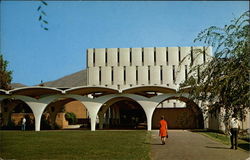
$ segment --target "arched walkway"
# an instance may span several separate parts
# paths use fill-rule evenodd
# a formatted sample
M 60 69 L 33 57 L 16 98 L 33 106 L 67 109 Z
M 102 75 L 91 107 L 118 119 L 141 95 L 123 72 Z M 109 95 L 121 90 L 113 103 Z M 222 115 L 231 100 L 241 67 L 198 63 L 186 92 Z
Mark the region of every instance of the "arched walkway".
M 153 128 L 158 128 L 158 123 L 160 119 L 161 116 L 163 115 L 168 122 L 168 127 L 171 129 L 185 129 L 204 128 L 204 121 L 203 114 L 201 110 L 197 104 L 185 97 L 170 97 L 160 102 L 161 106 L 159 106 L 155 109 L 152 121 Z M 178 106 L 178 104 L 181 105 L 178 102 L 176 107 L 176 105 L 168 106 L 169 107 L 164 106 L 164 102 L 171 100 L 177 100 L 185 103 L 185 106 Z
M 45 109 L 49 104 L 57 99 L 62 98 L 69 98 L 74 99 L 80 102 L 85 106 L 88 111 L 91 124 L 91 129 L 93 132 L 96 128 L 96 122 L 97 114 L 101 107 L 106 103 L 112 99 L 118 98 L 120 97 L 127 98 L 133 101 L 143 108 L 147 119 L 147 129 L 151 131 L 152 125 L 152 117 L 155 110 L 158 104 L 164 100 L 172 98 L 173 99 L 178 99 L 187 103 L 188 104 L 193 104 L 197 106 L 194 102 L 188 99 L 188 94 L 178 93 L 173 89 L 167 87 L 155 86 L 142 86 L 138 87 L 133 87 L 133 88 L 121 91 L 106 87 L 77 87 L 69 89 L 63 90 L 53 88 L 45 87 L 29 87 L 7 91 L 0 91 L 0 100 L 8 98 L 14 99 L 18 99 L 24 101 L 31 109 L 34 114 L 35 120 L 35 130 L 40 131 L 41 117 Z M 193 111 L 199 110 L 199 107 L 192 107 Z

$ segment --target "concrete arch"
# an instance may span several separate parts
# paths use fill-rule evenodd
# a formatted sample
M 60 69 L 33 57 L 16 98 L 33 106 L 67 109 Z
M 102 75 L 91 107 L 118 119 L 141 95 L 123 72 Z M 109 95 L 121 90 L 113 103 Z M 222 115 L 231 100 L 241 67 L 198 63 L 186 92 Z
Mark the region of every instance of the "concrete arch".
M 134 94 L 116 94 L 114 95 L 109 95 L 96 98 L 95 100 L 103 104 L 105 103 L 112 98 L 119 97 L 126 97 L 132 99 L 142 106 L 143 109 L 146 114 L 147 120 L 147 126 L 148 130 L 151 130 L 152 126 L 151 128 L 152 117 L 154 110 L 157 104 L 157 102 L 149 100 L 151 99 L 143 96 L 142 96 Z
M 31 97 L 35 97 L 39 98 L 44 95 L 53 94 L 61 94 L 64 92 L 61 90 L 56 88 L 40 86 L 35 86 L 31 87 L 25 87 L 17 88 L 9 91 L 8 90 L 9 94 L 16 95 L 22 95 Z
M 123 93 L 129 93 L 144 92 L 153 92 L 168 93 L 176 93 L 176 89 L 170 88 L 171 87 L 159 86 L 148 85 L 146 86 L 137 86 L 123 89 L 122 92 Z
M 38 100 L 40 101 L 47 104 L 46 106 L 53 101 L 59 98 L 71 98 L 80 101 L 86 108 L 88 110 L 91 122 L 91 130 L 93 131 L 95 130 L 96 120 L 97 115 L 98 111 L 102 105 L 104 103 L 99 102 L 97 98 L 96 99 L 88 98 L 89 97 L 73 94 L 62 94 L 58 95 L 55 95 L 44 97 Z M 44 110 L 46 108 L 45 106 Z
M 68 89 L 64 91 L 67 94 L 73 94 L 82 95 L 86 95 L 94 93 L 101 93 L 105 95 L 106 94 L 114 94 L 119 93 L 119 91 L 115 89 L 107 87 L 93 87 L 95 86 L 91 87 L 81 86 L 80 87 L 76 87 Z
M 128 100 L 126 101 L 131 101 L 135 103 L 139 106 L 140 106 L 140 107 L 146 116 L 146 114 L 144 108 L 135 100 L 131 98 L 128 97 L 130 96 L 124 96 L 124 94 L 120 94 L 115 96 L 111 98 L 109 98 L 106 102 L 105 101 L 101 107 L 98 112 L 99 120 L 99 128 L 102 129 L 103 127 L 104 115 L 111 106 L 116 103 L 121 101 Z
M 24 103 L 28 108 L 34 116 L 35 117 L 34 111 L 33 110 L 29 104 L 25 100 L 25 99 L 29 99 L 29 97 L 17 96 L 0 96 L 1 100 L 1 105 L 0 105 L 2 108 L 2 113 L 3 119 L 2 124 L 3 126 L 7 126 L 7 125 L 9 121 L 10 119 L 11 121 L 11 116 L 12 112 L 19 104 Z M 4 104 L 4 100 L 9 100 L 9 103 L 8 104 Z M 6 112 L 5 110 L 5 106 L 3 105 L 7 105 Z
M 0 90 L 0 95 L 4 95 L 8 94 L 8 91 L 1 89 Z
M 199 105 L 189 98 L 188 94 L 182 95 L 184 94 L 172 94 L 174 95 L 169 94 L 167 95 L 161 95 L 157 97 L 155 97 L 153 98 L 159 102 L 156 107 L 162 102 L 164 102 L 166 100 L 178 100 L 186 103 L 187 104 L 198 119 L 196 121 L 196 126 L 199 128 L 204 128 L 204 120 L 205 122 L 204 116 L 202 110 L 202 109 Z

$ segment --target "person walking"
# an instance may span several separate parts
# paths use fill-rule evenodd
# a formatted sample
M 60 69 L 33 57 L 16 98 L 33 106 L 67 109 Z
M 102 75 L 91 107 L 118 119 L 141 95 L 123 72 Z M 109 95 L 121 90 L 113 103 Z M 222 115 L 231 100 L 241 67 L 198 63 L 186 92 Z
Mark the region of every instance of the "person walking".
M 231 149 L 237 149 L 238 145 L 238 139 L 237 141 L 238 137 L 238 134 L 240 126 L 239 124 L 240 124 L 238 119 L 236 115 L 233 115 L 231 120 L 230 121 L 230 129 L 231 137 L 230 135 L 231 143 Z
M 26 124 L 26 120 L 25 117 L 23 117 L 22 122 L 22 129 L 21 127 L 22 131 L 25 131 Z
M 159 135 L 161 138 L 162 144 L 164 145 L 166 140 L 166 136 L 168 139 L 168 134 L 167 129 L 168 131 L 167 122 L 164 118 L 164 116 L 161 116 L 161 119 L 159 123 L 160 127 L 159 131 Z

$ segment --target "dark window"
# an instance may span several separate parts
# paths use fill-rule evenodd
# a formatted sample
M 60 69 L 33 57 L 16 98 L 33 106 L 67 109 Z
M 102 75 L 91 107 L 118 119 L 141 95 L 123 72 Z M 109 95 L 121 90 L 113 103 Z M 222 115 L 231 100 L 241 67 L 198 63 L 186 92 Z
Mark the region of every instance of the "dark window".
M 124 65 L 124 86 L 126 83 L 126 67 Z
M 176 108 L 176 103 L 173 103 L 173 107 Z
M 148 66 L 148 82 L 150 85 L 150 66 Z
M 166 62 L 168 66 L 168 47 L 166 47 Z
M 99 67 L 99 83 L 101 86 L 101 67 Z
M 154 46 L 154 65 L 156 65 L 156 48 Z
M 93 65 L 95 68 L 95 49 L 93 49 Z
M 203 47 L 203 61 L 205 64 L 206 60 L 206 47 Z
M 111 82 L 113 86 L 114 83 L 114 67 L 112 65 L 111 70 Z
M 118 47 L 118 52 L 117 57 L 118 67 L 120 64 L 120 49 Z
M 200 83 L 200 69 L 198 65 L 197 71 L 198 79 L 198 83 Z
M 174 84 L 176 80 L 175 73 L 175 65 L 172 66 L 173 70 L 173 82 Z
M 108 57 L 107 56 L 107 48 L 105 48 L 105 65 L 107 66 Z
M 54 112 L 55 111 L 55 107 L 51 107 L 51 111 Z
M 160 66 L 160 76 L 161 84 L 163 84 L 163 66 Z
M 193 63 L 193 47 L 191 47 L 191 63 Z
M 179 62 L 181 62 L 181 49 L 182 48 L 178 47 L 178 54 Z
M 130 48 L 130 65 L 132 65 L 132 48 Z

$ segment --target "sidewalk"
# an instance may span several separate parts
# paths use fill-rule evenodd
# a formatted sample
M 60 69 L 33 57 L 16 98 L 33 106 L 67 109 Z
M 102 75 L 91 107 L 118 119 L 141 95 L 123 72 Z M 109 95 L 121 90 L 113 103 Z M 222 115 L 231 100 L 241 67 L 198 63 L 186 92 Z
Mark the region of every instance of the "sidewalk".
M 239 150 L 233 150 L 228 146 L 212 140 L 202 135 L 183 130 L 169 130 L 169 137 L 167 140 L 165 145 L 161 145 L 160 137 L 158 135 L 158 131 L 153 129 L 152 133 L 151 146 L 151 154 L 152 160 L 247 160 L 250 156 L 250 152 L 247 152 Z

